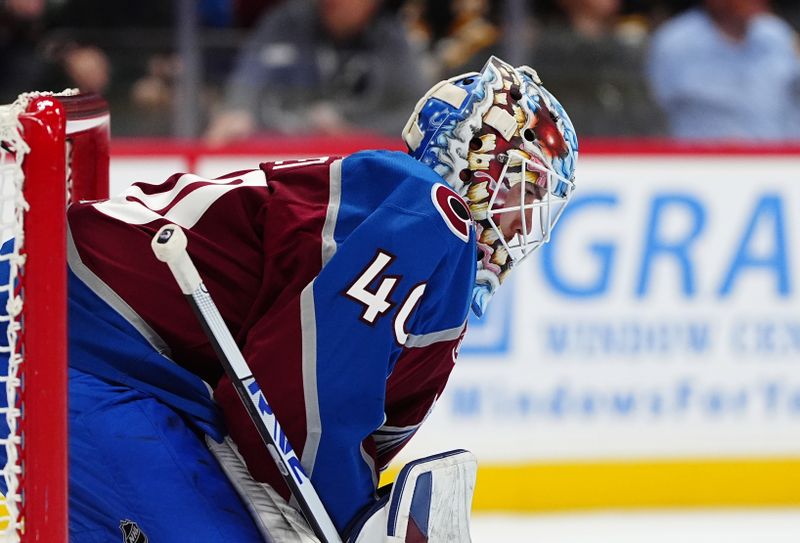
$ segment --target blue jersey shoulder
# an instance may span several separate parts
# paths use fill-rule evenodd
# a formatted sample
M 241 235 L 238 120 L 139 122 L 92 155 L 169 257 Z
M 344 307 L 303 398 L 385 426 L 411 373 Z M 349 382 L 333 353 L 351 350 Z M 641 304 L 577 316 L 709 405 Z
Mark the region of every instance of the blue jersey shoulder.
M 428 217 L 431 227 L 453 236 L 462 243 L 468 243 L 473 227 L 471 216 L 466 204 L 444 181 L 438 174 L 406 153 L 389 151 L 363 151 L 347 157 L 342 165 L 342 200 L 349 205 L 352 201 L 354 209 L 362 208 L 366 214 L 383 205 L 390 206 L 399 211 Z

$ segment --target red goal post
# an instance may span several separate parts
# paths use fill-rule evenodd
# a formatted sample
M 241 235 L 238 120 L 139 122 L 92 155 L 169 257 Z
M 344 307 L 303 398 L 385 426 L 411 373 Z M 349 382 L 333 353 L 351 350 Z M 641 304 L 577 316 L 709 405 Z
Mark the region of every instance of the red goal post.
M 7 367 L 0 375 L 5 391 L 0 403 L 0 453 L 4 453 L 3 481 L 5 492 L 5 509 L 0 520 L 0 541 L 44 541 L 56 543 L 67 542 L 67 331 L 65 207 L 69 201 L 108 197 L 109 114 L 106 102 L 97 95 L 81 95 L 73 90 L 62 93 L 26 93 L 13 103 L 0 108 L 0 228 L 5 250 L 0 255 L 0 276 L 7 274 L 7 279 L 0 282 L 0 327 L 6 330 L 5 342 L 0 334 L 0 358 Z

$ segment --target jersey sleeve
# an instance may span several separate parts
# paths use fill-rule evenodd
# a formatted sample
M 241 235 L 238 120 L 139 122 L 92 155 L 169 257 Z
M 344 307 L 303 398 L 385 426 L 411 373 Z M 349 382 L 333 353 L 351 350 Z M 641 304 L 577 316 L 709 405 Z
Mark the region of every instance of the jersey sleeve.
M 410 440 L 433 410 L 436 402 L 443 392 L 455 364 L 461 342 L 466 331 L 465 324 L 431 334 L 427 344 L 403 348 L 403 352 L 387 382 L 387 392 L 384 424 L 372 434 L 376 452 L 376 465 L 379 470 L 383 470 Z
M 452 367 L 451 351 L 436 356 L 447 363 L 426 375 L 427 366 L 422 359 L 411 365 L 408 352 L 423 352 L 424 343 L 436 339 L 441 331 L 460 337 L 467 314 L 474 271 L 474 230 L 465 240 L 455 235 L 431 205 L 421 211 L 387 203 L 361 223 L 337 249 L 316 278 L 299 293 L 275 307 L 250 329 L 243 351 L 264 393 L 340 532 L 360 509 L 373 502 L 377 485 L 376 446 L 373 434 L 387 422 L 387 381 L 397 370 L 409 380 L 416 376 L 423 385 L 425 402 L 443 386 L 441 375 Z M 288 494 L 227 379 L 223 378 L 214 395 L 225 413 L 229 429 L 255 479 L 267 482 Z

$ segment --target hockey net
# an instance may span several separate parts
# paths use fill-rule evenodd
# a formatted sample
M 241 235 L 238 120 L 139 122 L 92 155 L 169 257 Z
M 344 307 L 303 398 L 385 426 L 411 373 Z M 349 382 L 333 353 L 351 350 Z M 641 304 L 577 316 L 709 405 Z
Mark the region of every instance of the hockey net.
M 0 253 L 0 382 L 6 394 L 0 393 L 0 462 L 3 466 L 1 483 L 4 499 L 0 511 L 0 541 L 67 542 L 67 360 L 66 237 L 65 206 L 70 201 L 108 197 L 108 162 L 109 116 L 106 102 L 96 95 L 81 95 L 73 90 L 62 93 L 29 93 L 21 95 L 14 103 L 0 107 L 0 233 L 3 244 Z

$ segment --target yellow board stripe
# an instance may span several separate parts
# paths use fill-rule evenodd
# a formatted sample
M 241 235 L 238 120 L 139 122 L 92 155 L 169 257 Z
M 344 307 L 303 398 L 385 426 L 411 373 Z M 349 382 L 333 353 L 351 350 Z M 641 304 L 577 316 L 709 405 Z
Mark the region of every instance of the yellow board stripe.
M 654 460 L 630 462 L 613 461 L 570 463 L 486 464 L 479 467 L 473 505 L 473 510 L 524 512 L 577 509 L 691 506 L 773 506 L 800 505 L 800 458 L 759 458 L 720 460 Z M 390 468 L 381 476 L 382 485 L 394 480 L 399 469 Z
M 567 510 L 571 509 L 710 506 L 773 506 L 800 505 L 800 458 L 771 458 L 767 459 L 696 460 L 660 460 L 629 462 L 535 463 L 509 464 L 483 464 L 479 468 L 472 510 L 525 512 Z M 381 475 L 381 484 L 387 484 L 395 479 L 400 467 L 390 467 Z M 0 529 L 7 527 L 7 513 L 4 500 L 0 500 Z
M 0 495 L 0 531 L 6 530 L 9 525 L 9 513 L 6 504 L 5 496 Z

